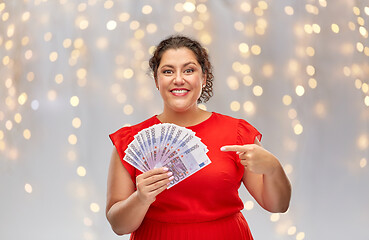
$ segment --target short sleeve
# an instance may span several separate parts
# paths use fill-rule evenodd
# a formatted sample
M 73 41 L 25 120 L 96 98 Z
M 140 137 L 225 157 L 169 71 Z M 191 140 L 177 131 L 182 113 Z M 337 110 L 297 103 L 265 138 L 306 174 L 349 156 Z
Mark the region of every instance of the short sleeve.
M 258 130 L 246 121 L 242 119 L 239 119 L 238 127 L 237 132 L 238 135 L 237 138 L 238 145 L 253 144 L 256 138 L 260 141 L 261 141 L 262 135 Z
M 131 127 L 124 127 L 113 133 L 109 135 L 109 136 L 112 142 L 116 148 L 122 163 L 129 173 L 133 182 L 135 183 L 136 179 L 136 169 L 131 165 L 125 161 L 123 159 L 125 155 L 125 151 L 129 144 L 133 139 Z

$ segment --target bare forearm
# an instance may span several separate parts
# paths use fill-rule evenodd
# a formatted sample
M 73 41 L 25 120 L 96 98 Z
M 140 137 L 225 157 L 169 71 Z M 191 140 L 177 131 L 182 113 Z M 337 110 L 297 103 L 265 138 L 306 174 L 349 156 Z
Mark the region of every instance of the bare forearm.
M 130 197 L 125 200 L 116 203 L 108 210 L 107 214 L 107 218 L 110 223 L 113 230 L 116 234 L 120 235 L 132 233 L 134 231 L 140 226 L 145 216 L 150 204 L 143 204 L 140 200 L 137 195 L 137 190 Z
M 291 186 L 289 181 L 280 163 L 279 165 L 272 173 L 263 175 L 263 187 L 262 196 L 264 207 L 267 210 L 271 212 L 286 212 L 288 209 L 291 196 Z

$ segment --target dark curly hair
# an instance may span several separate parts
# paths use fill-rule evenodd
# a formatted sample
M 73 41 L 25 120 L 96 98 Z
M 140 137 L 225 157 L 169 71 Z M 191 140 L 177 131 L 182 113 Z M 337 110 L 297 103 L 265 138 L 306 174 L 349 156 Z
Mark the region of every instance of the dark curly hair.
M 200 65 L 201 65 L 202 71 L 206 76 L 206 85 L 202 89 L 201 95 L 197 101 L 198 103 L 207 102 L 213 95 L 213 81 L 214 77 L 212 71 L 213 69 L 211 63 L 210 63 L 208 54 L 205 48 L 203 48 L 199 42 L 188 37 L 181 35 L 172 35 L 166 39 L 162 40 L 156 48 L 152 56 L 149 61 L 149 65 L 155 79 L 157 79 L 157 74 L 158 68 L 160 64 L 162 56 L 166 50 L 172 49 L 176 49 L 180 48 L 185 47 L 191 50 L 195 55 Z

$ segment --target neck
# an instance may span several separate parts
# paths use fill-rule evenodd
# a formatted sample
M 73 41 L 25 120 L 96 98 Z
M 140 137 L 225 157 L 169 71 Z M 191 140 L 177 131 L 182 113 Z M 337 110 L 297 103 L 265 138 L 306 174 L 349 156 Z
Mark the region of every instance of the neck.
M 169 111 L 165 109 L 164 110 L 161 114 L 157 116 L 160 121 L 164 123 L 171 123 L 184 127 L 192 126 L 202 122 L 203 121 L 210 117 L 211 113 L 203 110 L 197 107 L 193 109 L 181 112 Z

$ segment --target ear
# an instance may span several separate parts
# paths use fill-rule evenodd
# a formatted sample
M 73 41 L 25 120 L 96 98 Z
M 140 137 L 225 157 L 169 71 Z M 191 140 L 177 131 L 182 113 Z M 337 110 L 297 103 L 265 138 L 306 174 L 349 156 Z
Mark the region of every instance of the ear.
M 155 77 L 155 84 L 157 89 L 159 90 L 159 87 L 157 79 Z
M 202 86 L 205 87 L 206 85 L 207 78 L 207 74 L 205 72 L 203 75 L 203 79 Z

